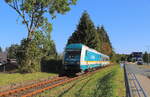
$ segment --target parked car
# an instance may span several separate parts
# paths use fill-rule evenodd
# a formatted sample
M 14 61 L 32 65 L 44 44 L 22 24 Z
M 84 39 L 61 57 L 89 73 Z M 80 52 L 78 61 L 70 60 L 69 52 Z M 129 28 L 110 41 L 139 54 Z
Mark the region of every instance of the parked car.
M 3 65 L 1 61 L 0 63 L 0 66 Z
M 143 65 L 143 61 L 137 61 L 138 66 L 139 65 Z

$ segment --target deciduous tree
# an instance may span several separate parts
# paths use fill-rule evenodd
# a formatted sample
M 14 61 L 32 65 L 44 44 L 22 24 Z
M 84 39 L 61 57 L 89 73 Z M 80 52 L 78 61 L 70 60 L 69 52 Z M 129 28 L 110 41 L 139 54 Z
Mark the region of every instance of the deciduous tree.
M 33 33 L 34 32 L 41 30 L 41 26 L 45 24 L 46 21 L 48 24 L 48 19 L 45 14 L 49 13 L 53 19 L 54 18 L 55 18 L 57 13 L 64 14 L 68 11 L 70 10 L 70 5 L 75 5 L 77 0 L 5 0 L 8 5 L 17 12 L 17 13 L 21 19 L 22 23 L 25 24 L 26 27 L 28 32 L 28 38 L 31 39 L 32 39 Z M 50 23 L 49 25 L 46 26 L 50 27 L 49 30 L 51 27 Z
M 15 10 L 18 15 L 21 19 L 23 25 L 24 24 L 26 26 L 28 34 L 27 38 L 22 40 L 21 45 L 19 49 L 20 52 L 17 53 L 18 57 L 18 61 L 20 65 L 20 71 L 23 72 L 35 72 L 40 71 L 40 62 L 42 58 L 46 55 L 48 55 L 48 52 L 55 48 L 54 45 L 53 41 L 51 40 L 50 33 L 52 30 L 52 26 L 50 22 L 48 20 L 48 12 L 52 19 L 54 19 L 55 18 L 57 14 L 64 14 L 68 11 L 70 10 L 70 5 L 75 5 L 77 0 L 5 0 L 8 5 L 13 9 Z

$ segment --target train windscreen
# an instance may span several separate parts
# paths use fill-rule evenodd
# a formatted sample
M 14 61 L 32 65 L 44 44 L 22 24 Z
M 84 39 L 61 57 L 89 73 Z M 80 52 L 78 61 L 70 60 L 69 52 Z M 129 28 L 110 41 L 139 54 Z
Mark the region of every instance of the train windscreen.
M 72 59 L 80 59 L 81 51 L 66 51 L 65 54 L 65 58 L 66 58 L 69 59 L 67 58 Z

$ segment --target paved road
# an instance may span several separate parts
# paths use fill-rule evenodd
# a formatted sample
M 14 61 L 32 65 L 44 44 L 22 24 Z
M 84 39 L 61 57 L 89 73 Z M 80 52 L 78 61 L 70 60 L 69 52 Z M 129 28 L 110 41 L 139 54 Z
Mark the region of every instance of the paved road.
M 150 79 L 147 77 L 150 77 L 150 68 L 140 68 L 140 66 L 133 64 L 130 64 L 126 65 L 127 72 L 134 73 L 140 83 L 141 86 L 144 90 L 148 97 L 150 97 L 149 94 L 150 96 Z M 137 97 L 139 96 L 134 96 Z M 143 97 L 145 96 L 140 96 Z
M 130 72 L 132 72 L 136 74 L 140 74 L 145 76 L 150 77 L 150 69 L 142 68 L 141 69 L 138 65 L 132 64 L 128 64 L 127 66 L 127 70 Z

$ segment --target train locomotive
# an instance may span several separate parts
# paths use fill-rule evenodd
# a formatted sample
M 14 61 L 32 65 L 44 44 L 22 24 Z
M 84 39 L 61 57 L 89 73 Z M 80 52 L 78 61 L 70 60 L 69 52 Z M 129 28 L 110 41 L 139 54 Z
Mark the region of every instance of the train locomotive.
M 74 44 L 70 44 L 66 46 L 64 54 L 63 62 L 64 72 L 75 73 L 73 74 L 80 72 L 84 72 L 89 70 L 92 69 L 99 67 L 105 66 L 109 64 L 110 60 L 109 62 L 109 56 L 103 54 L 95 50 L 90 48 L 85 45 L 81 44 L 77 44 L 78 43 Z

